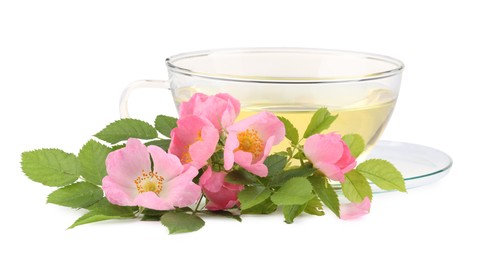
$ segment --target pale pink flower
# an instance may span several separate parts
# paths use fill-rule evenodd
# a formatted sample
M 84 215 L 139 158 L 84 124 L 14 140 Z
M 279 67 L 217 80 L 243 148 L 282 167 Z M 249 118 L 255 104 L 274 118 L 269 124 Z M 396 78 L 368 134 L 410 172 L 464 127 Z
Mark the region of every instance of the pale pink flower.
M 243 185 L 234 184 L 226 182 L 224 179 L 227 174 L 224 172 L 216 172 L 212 171 L 211 167 L 209 167 L 203 174 L 200 178 L 199 183 L 208 201 L 206 208 L 213 211 L 218 210 L 222 210 L 231 208 L 240 204 L 237 197 L 239 192 L 244 189 Z
M 352 157 L 350 150 L 339 134 L 331 133 L 327 134 L 317 134 L 309 137 L 304 145 L 304 153 L 309 160 L 313 163 L 314 167 L 318 169 L 329 178 L 337 181 L 344 182 L 344 174 L 350 171 L 357 165 L 354 157 Z
M 192 181 L 198 173 L 197 169 L 191 166 L 182 166 L 179 160 L 176 156 L 167 153 L 157 146 L 151 146 L 147 147 L 138 140 L 132 138 L 127 141 L 126 147 L 112 152 L 107 156 L 106 165 L 108 175 L 103 178 L 102 183 L 102 188 L 105 193 L 106 197 L 110 203 L 122 206 L 138 206 L 158 210 L 170 210 L 176 207 L 185 207 L 195 203 L 201 195 L 201 188 Z M 151 168 L 150 156 L 152 158 L 153 164 L 153 171 Z
M 271 151 L 272 146 L 279 144 L 284 139 L 285 133 L 285 128 L 283 124 L 274 114 L 267 112 L 262 112 L 253 116 L 244 119 L 227 128 L 228 133 L 224 150 L 224 168 L 229 171 L 233 166 L 236 163 L 248 171 L 256 175 L 263 177 L 267 176 L 268 172 L 267 168 L 263 163 Z
M 206 165 L 208 160 L 214 152 L 219 138 L 219 132 L 208 120 L 195 116 L 187 116 L 177 121 L 177 127 L 172 130 L 171 135 L 171 141 L 168 152 L 179 157 L 182 164 L 189 164 L 199 169 Z
M 371 202 L 369 198 L 365 197 L 363 201 L 359 203 L 349 203 L 340 205 L 340 218 L 344 220 L 348 220 L 357 218 L 362 216 L 368 214 L 370 210 Z
M 181 103 L 179 113 L 181 119 L 187 116 L 194 115 L 207 119 L 219 130 L 224 129 L 233 123 L 240 111 L 240 102 L 228 94 L 222 93 L 210 96 L 200 93 L 195 93 L 189 101 Z

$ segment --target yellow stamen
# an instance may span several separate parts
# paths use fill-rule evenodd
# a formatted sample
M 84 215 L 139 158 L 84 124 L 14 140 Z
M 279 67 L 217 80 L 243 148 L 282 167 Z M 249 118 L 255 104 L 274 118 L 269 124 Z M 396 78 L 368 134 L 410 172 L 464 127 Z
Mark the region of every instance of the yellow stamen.
M 161 175 L 160 177 L 156 171 L 155 173 L 151 172 L 147 173 L 142 170 L 142 174 L 137 177 L 134 181 L 136 187 L 139 194 L 145 192 L 153 192 L 157 194 L 158 194 L 162 191 L 164 178 Z
M 257 131 L 253 129 L 247 129 L 246 131 L 238 133 L 237 137 L 239 142 L 239 146 L 235 151 L 239 150 L 251 153 L 253 157 L 253 160 L 257 160 L 261 155 L 263 152 L 264 148 L 264 144 L 262 140 L 258 135 Z

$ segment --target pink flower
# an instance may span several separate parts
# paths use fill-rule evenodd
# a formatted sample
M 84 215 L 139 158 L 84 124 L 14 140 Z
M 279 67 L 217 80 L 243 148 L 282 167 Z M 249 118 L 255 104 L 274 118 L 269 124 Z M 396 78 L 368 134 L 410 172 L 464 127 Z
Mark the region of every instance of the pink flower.
M 329 178 L 337 181 L 344 182 L 344 174 L 348 172 L 356 166 L 355 158 L 353 158 L 347 145 L 342 140 L 340 135 L 333 133 L 327 134 L 317 134 L 308 138 L 304 146 L 304 153 L 306 156 L 314 165 L 318 169 Z
M 240 102 L 228 94 L 221 93 L 211 97 L 201 93 L 195 93 L 189 101 L 181 103 L 180 108 L 180 118 L 183 118 L 187 116 L 194 115 L 208 119 L 212 123 L 214 127 L 221 131 L 233 123 L 240 111 Z
M 167 153 L 157 146 L 151 146 L 147 147 L 141 143 L 138 139 L 129 139 L 125 148 L 120 149 L 110 153 L 106 160 L 107 176 L 102 179 L 102 188 L 107 198 L 110 203 L 122 206 L 140 206 L 157 210 L 169 210 L 175 207 L 185 207 L 195 203 L 201 195 L 201 191 L 199 186 L 191 181 L 198 173 L 197 169 L 191 166 L 182 166 L 179 160 L 176 156 Z M 153 163 L 153 170 L 151 170 L 151 165 L 150 156 L 152 157 Z
M 274 115 L 268 112 L 262 112 L 242 120 L 227 128 L 228 134 L 225 145 L 224 152 L 224 168 L 229 171 L 233 166 L 235 162 L 245 169 L 254 174 L 263 177 L 267 176 L 268 172 L 267 168 L 263 163 L 270 152 L 272 146 L 279 144 L 284 138 L 285 134 L 285 128 L 282 122 Z
M 172 130 L 171 135 L 172 140 L 169 147 L 169 153 L 173 154 L 179 157 L 181 162 L 184 164 L 189 164 L 199 169 L 207 164 L 207 160 L 211 157 L 215 150 L 219 137 L 219 132 L 209 121 L 197 116 L 187 116 L 177 121 L 177 127 Z
M 369 213 L 370 209 L 371 202 L 369 198 L 365 197 L 363 201 L 359 203 L 349 203 L 340 205 L 340 218 L 344 220 L 348 220 L 353 219 L 360 217 Z
M 208 168 L 200 178 L 199 183 L 206 197 L 209 201 L 206 207 L 209 210 L 215 211 L 216 210 L 222 210 L 231 208 L 239 204 L 237 196 L 240 191 L 244 189 L 244 185 L 232 184 L 224 181 L 226 174 L 225 172 L 213 172 L 210 166 Z

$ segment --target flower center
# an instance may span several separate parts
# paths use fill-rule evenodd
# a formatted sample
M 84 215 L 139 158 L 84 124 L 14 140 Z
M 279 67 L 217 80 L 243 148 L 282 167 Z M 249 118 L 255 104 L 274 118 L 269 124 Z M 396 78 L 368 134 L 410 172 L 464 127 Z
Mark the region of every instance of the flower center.
M 181 159 L 181 163 L 185 164 L 189 163 L 193 161 L 191 156 L 189 152 L 189 147 L 196 142 L 201 141 L 203 141 L 201 134 L 201 130 L 200 130 L 197 135 L 193 142 L 192 143 L 185 146 L 184 147 L 184 151 L 181 156 L 180 161 Z
M 147 173 L 142 170 L 142 174 L 135 179 L 134 182 L 136 186 L 138 193 L 151 192 L 158 194 L 162 191 L 164 177 L 158 175 L 156 171 L 155 173 L 151 172 Z
M 240 150 L 251 153 L 253 156 L 253 160 L 255 160 L 260 157 L 263 152 L 264 147 L 262 139 L 258 136 L 258 132 L 256 130 L 252 129 L 247 129 L 246 131 L 238 133 L 237 137 L 239 142 L 239 147 L 235 150 Z

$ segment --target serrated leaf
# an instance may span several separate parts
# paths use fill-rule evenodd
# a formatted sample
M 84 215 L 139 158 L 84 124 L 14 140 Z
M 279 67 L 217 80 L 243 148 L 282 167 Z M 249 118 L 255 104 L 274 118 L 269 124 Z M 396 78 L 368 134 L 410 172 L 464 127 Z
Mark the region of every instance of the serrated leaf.
M 167 139 L 160 139 L 151 141 L 145 143 L 146 146 L 154 145 L 159 147 L 163 149 L 163 150 L 167 152 L 169 148 L 171 140 Z
M 323 206 L 319 198 L 318 197 L 314 197 L 310 200 L 309 200 L 305 206 L 304 211 L 305 212 L 308 214 L 319 216 L 321 216 L 325 214 L 323 210 Z
M 342 137 L 342 140 L 346 143 L 350 150 L 351 154 L 354 158 L 356 158 L 364 151 L 365 147 L 365 142 L 363 138 L 360 135 L 356 134 L 347 134 Z
M 118 143 L 118 142 L 127 140 L 130 138 L 137 138 L 146 140 L 151 139 L 157 138 L 157 133 L 156 129 L 146 122 L 136 119 L 124 118 L 126 119 L 121 119 L 114 122 L 105 127 L 105 128 L 96 134 L 94 135 L 98 138 L 109 143 L 114 144 Z
M 38 182 L 48 186 L 61 187 L 73 183 L 79 178 L 79 164 L 78 160 L 74 154 L 67 153 L 58 149 L 42 149 L 23 153 L 22 152 L 21 161 L 21 166 L 23 171 L 27 177 L 36 182 Z
M 257 181 L 257 177 L 255 175 L 243 170 L 236 170 L 229 172 L 225 177 L 225 181 L 230 183 L 237 184 L 241 184 L 246 185 L 253 184 Z
M 177 118 L 172 117 L 163 115 L 160 115 L 156 117 L 155 123 L 155 127 L 157 130 L 158 131 L 165 136 L 170 138 L 170 134 L 173 128 L 177 127 Z
M 189 214 L 182 212 L 168 212 L 161 217 L 161 223 L 169 229 L 169 234 L 173 234 L 191 232 L 196 231 L 203 227 L 205 223 L 199 216 L 193 214 Z
M 283 208 L 282 208 L 285 220 L 286 223 L 289 224 L 293 223 L 294 219 L 301 214 L 304 210 L 306 206 L 306 204 L 302 204 L 304 205 L 284 205 Z
M 371 201 L 372 197 L 372 191 L 370 186 L 368 182 L 364 176 L 359 172 L 355 170 L 351 170 L 351 171 L 345 174 L 345 181 L 342 185 L 342 189 L 343 193 L 351 202 L 355 202 L 357 203 L 362 202 L 365 197 L 368 197 Z
M 296 177 L 306 177 L 310 176 L 316 171 L 314 168 L 306 167 L 300 167 L 294 169 L 286 170 L 277 175 L 269 177 L 270 179 L 269 183 L 268 184 L 269 187 L 277 187 L 282 185 L 289 180 Z
M 103 198 L 103 192 L 100 187 L 86 182 L 78 182 L 67 186 L 66 186 L 55 191 L 48 195 L 47 203 L 50 203 L 73 208 L 85 208 L 92 205 Z
M 276 154 L 273 154 L 266 158 L 264 162 L 268 169 L 268 176 L 273 176 L 278 174 L 282 172 L 287 162 L 287 157 Z
M 397 190 L 402 192 L 406 192 L 406 188 L 404 180 L 401 173 L 395 168 L 393 164 L 385 160 L 379 159 L 372 159 L 364 162 L 359 165 L 356 169 L 358 171 L 375 184 L 379 187 L 384 190 Z
M 269 214 L 275 212 L 277 208 L 277 205 L 276 205 L 272 202 L 270 198 L 269 198 L 264 201 L 263 202 L 248 209 L 244 210 L 241 211 L 242 214 Z
M 327 108 L 319 108 L 314 114 L 304 134 L 304 138 L 307 138 L 315 134 L 318 134 L 330 127 L 330 126 L 334 121 L 337 117 L 337 115 L 335 116 L 331 115 Z
M 278 115 L 278 119 L 284 124 L 285 128 L 285 137 L 289 140 L 290 140 L 292 144 L 297 145 L 299 141 L 299 136 L 297 128 L 287 119 L 285 117 L 279 116 Z
M 104 215 L 98 212 L 93 211 L 95 212 L 89 212 L 85 214 L 76 220 L 68 229 L 71 229 L 77 226 L 96 222 L 107 220 L 116 219 L 131 218 L 133 217 L 121 216 L 114 216 Z
M 240 209 L 243 210 L 248 209 L 263 202 L 264 201 L 269 198 L 272 192 L 268 188 L 261 186 L 249 186 L 244 189 L 245 190 L 240 191 L 238 195 L 238 199 L 240 202 Z
M 223 210 L 213 211 L 207 210 L 205 210 L 200 212 L 204 213 L 208 215 L 219 216 L 220 216 L 233 219 L 238 221 L 239 222 L 243 221 L 242 220 L 240 216 L 241 215 L 236 215 L 228 211 Z
M 335 191 L 332 186 L 328 183 L 327 178 L 321 174 L 317 174 L 308 178 L 313 187 L 314 192 L 319 198 L 336 216 L 340 217 L 340 205 L 338 197 Z
M 108 155 L 111 151 L 110 148 L 93 140 L 90 140 L 83 146 L 79 153 L 78 157 L 80 165 L 80 174 L 86 181 L 96 185 L 101 185 L 103 177 L 107 175 L 105 162 Z
M 306 178 L 302 177 L 297 177 L 289 180 L 283 184 L 281 188 L 274 193 L 271 197 L 272 201 L 277 205 L 300 205 L 304 204 L 308 201 L 313 197 L 312 191 L 312 187 L 310 183 Z

